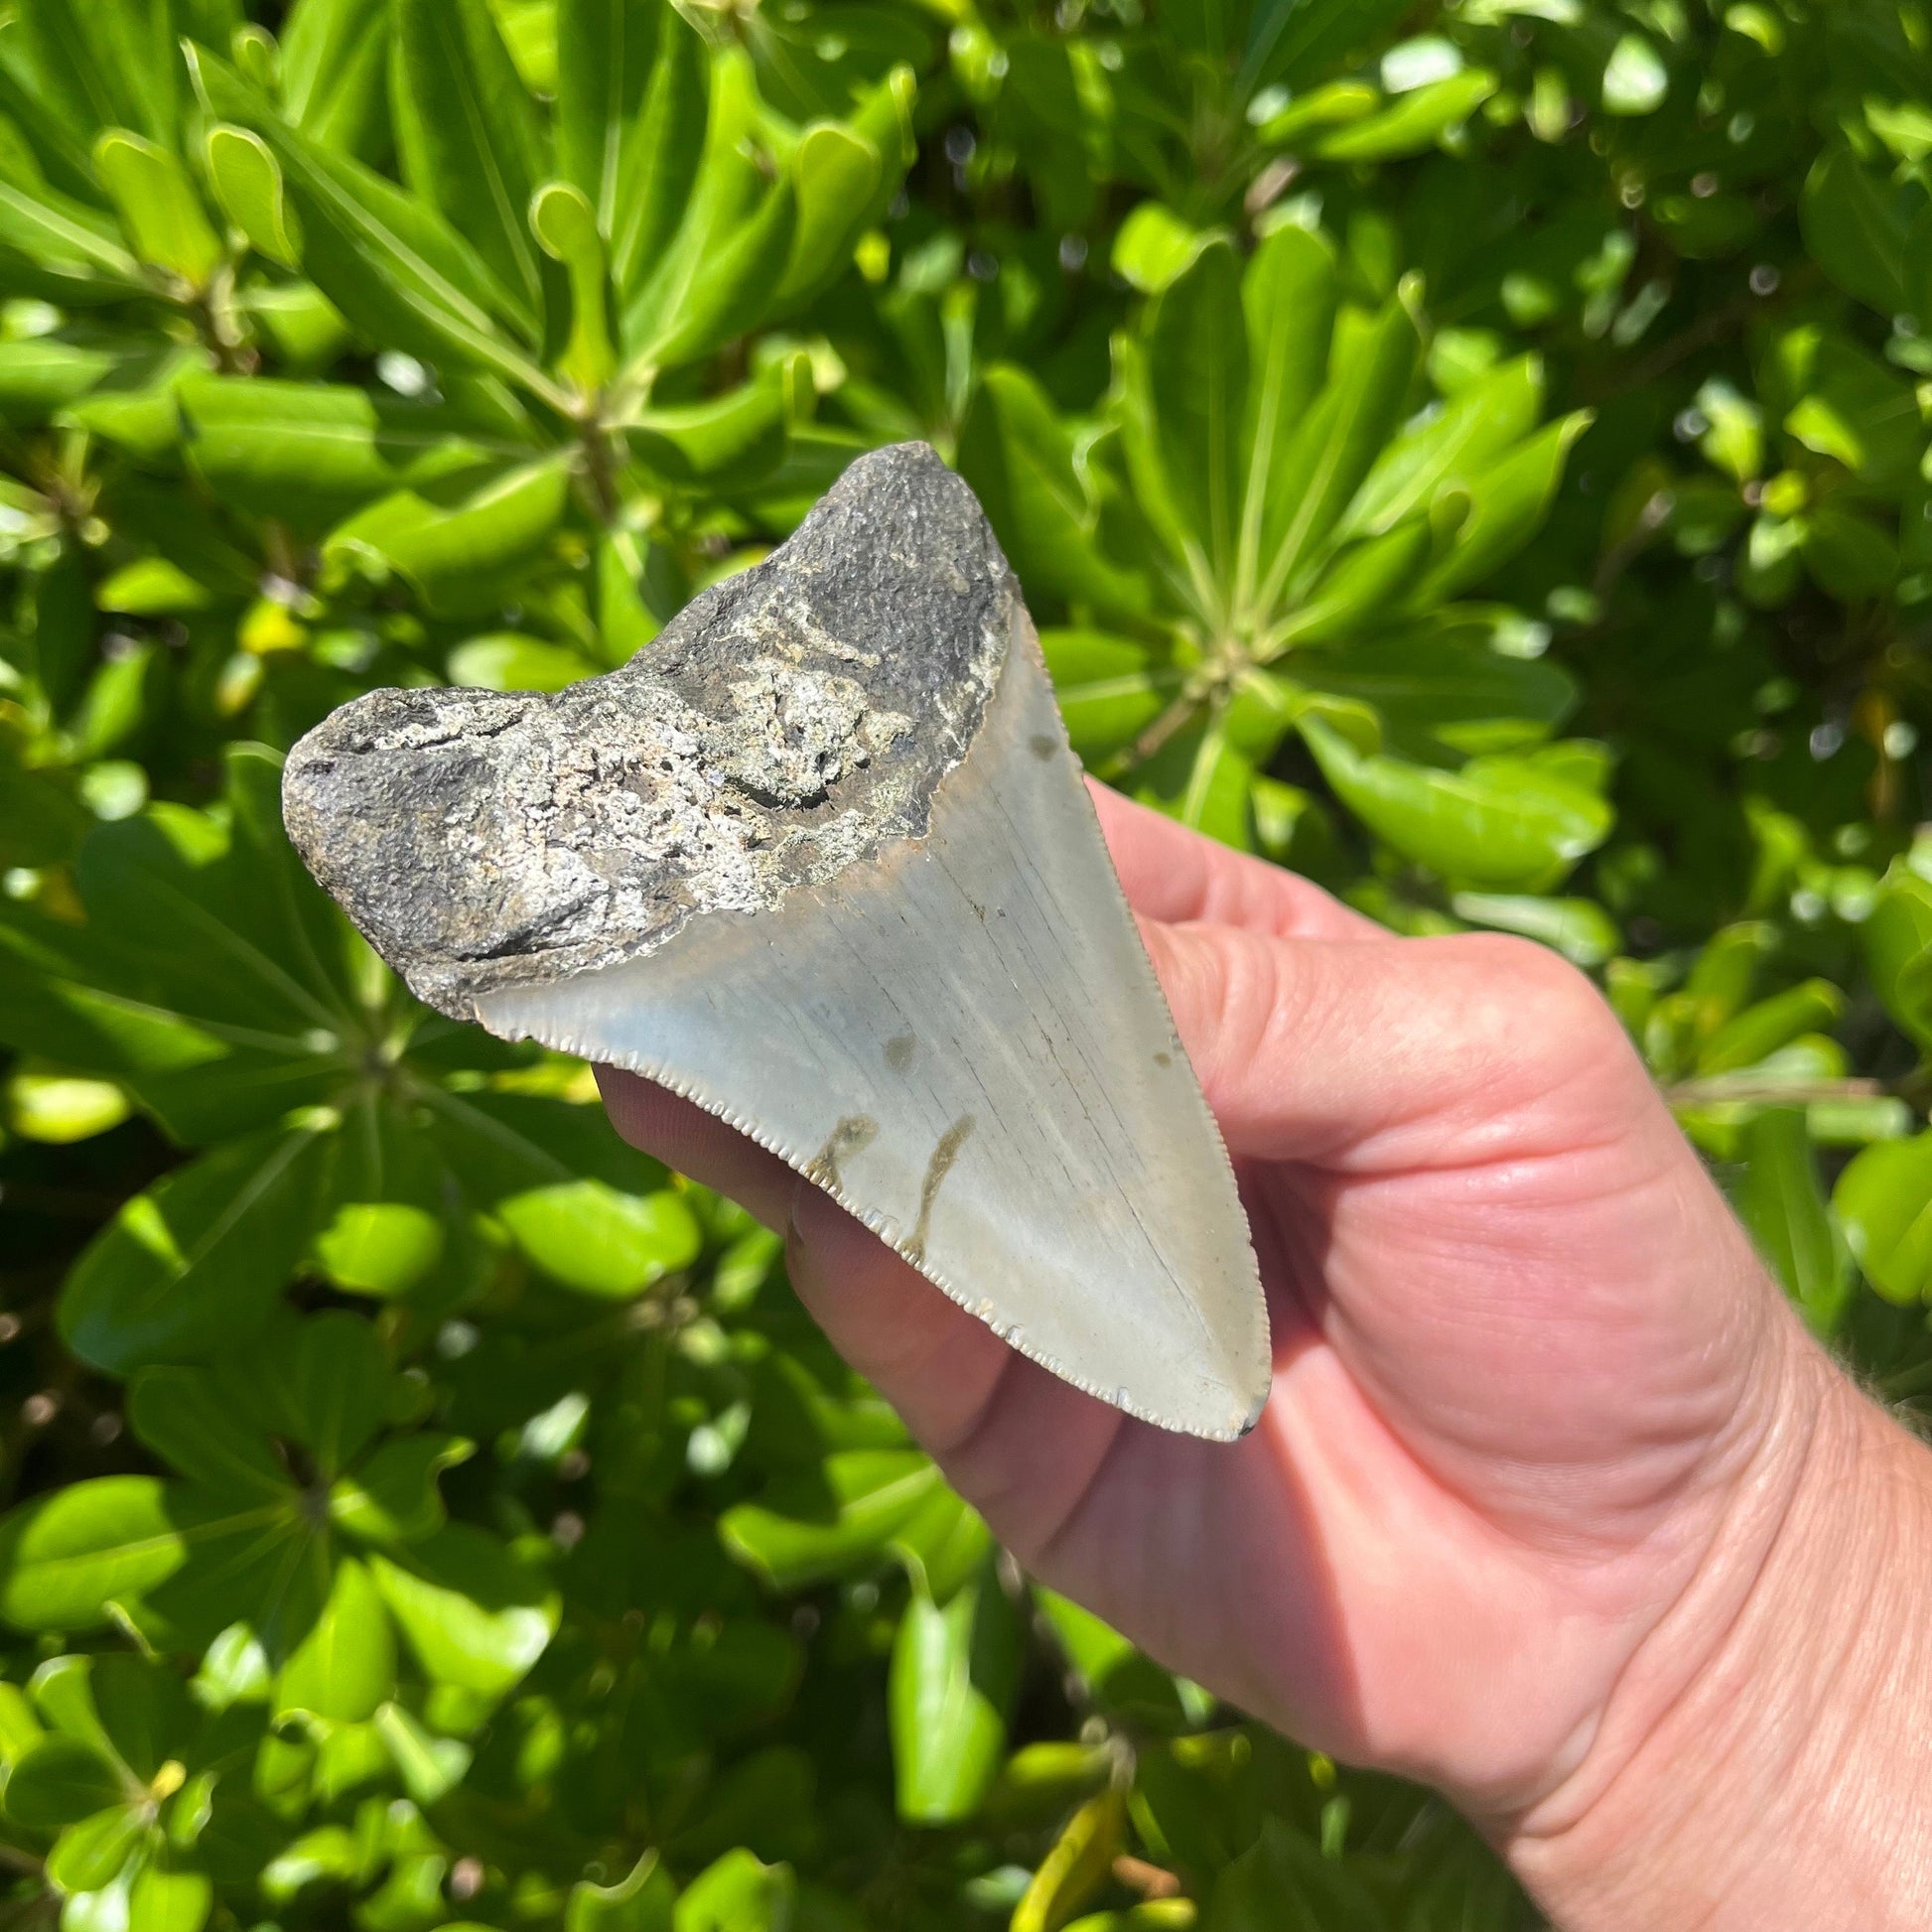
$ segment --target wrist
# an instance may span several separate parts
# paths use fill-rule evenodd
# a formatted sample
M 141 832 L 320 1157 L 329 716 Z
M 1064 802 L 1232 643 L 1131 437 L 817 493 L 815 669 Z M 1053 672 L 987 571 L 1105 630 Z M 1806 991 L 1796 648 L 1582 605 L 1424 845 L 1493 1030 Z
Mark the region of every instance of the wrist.
M 1932 1859 L 1922 1847 L 1921 1792 L 1932 1766 L 1932 1647 L 1924 1599 L 1932 1561 L 1932 1455 L 1861 1393 L 1795 1325 L 1778 1363 L 1771 1421 L 1694 1583 L 1631 1656 L 1578 1770 L 1504 1835 L 1512 1865 L 1567 1932 L 1806 1928 L 1804 1932 L 1884 1932 L 1932 1923 Z

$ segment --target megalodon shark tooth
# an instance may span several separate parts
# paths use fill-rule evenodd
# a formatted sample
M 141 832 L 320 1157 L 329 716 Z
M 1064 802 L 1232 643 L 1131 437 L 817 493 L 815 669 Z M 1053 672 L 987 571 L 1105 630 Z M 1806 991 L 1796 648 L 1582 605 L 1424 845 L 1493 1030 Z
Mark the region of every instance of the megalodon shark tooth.
M 926 446 L 911 443 L 859 458 L 791 537 L 763 562 L 701 595 L 625 667 L 550 696 L 470 689 L 379 690 L 345 705 L 296 745 L 284 770 L 284 818 L 303 860 L 419 998 L 448 1015 L 648 1076 L 714 1112 L 825 1188 L 920 1272 L 1026 1355 L 1136 1417 L 1210 1439 L 1238 1437 L 1257 1417 L 1271 1376 L 1267 1312 L 1232 1170 L 1107 856 L 1017 583 L 973 494 Z

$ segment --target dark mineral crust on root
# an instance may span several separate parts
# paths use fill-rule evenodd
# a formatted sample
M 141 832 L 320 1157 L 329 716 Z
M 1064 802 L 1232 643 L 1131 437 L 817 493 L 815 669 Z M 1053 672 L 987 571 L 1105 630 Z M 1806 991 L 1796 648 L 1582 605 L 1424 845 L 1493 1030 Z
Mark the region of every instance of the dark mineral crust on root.
M 1021 609 L 1019 590 L 972 493 L 925 445 L 907 443 L 858 459 L 790 539 L 760 564 L 698 598 L 625 667 L 550 696 L 466 689 L 379 690 L 344 706 L 293 748 L 282 782 L 285 824 L 305 863 L 417 995 L 453 1017 L 471 1019 L 475 994 L 508 982 L 558 978 L 647 953 L 704 910 L 760 910 L 798 885 L 822 883 L 894 840 L 922 835 L 936 784 L 964 756 L 978 730 Z

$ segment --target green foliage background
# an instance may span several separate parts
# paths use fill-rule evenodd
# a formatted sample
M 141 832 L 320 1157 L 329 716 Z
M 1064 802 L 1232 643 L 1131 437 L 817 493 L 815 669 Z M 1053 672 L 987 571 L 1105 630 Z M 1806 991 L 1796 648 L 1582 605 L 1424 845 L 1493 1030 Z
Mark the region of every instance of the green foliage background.
M 1331 1765 L 1245 1722 L 1019 1574 L 793 1303 L 770 1234 L 609 1136 L 584 1068 L 454 1028 L 413 1005 L 300 873 L 278 828 L 278 749 L 354 691 L 400 681 L 548 689 L 624 661 L 691 594 L 761 555 L 860 449 L 925 436 L 975 483 L 1026 582 L 1078 747 L 1093 768 L 1224 839 L 1304 868 L 1399 930 L 1513 929 L 1593 969 L 1807 1318 L 1897 1402 L 1931 1391 L 1932 834 L 1921 837 L 1932 573 L 1932 21 L 1916 0 L 5 0 L 0 11 L 0 1922 L 113 1932 L 259 1926 L 710 1932 L 954 1927 L 1476 1932 L 1534 1921 L 1487 1852 L 1428 1794 Z

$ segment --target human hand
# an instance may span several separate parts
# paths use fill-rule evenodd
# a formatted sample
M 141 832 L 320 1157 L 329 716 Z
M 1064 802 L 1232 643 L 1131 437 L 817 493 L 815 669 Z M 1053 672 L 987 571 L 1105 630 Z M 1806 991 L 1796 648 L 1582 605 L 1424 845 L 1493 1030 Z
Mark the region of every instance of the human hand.
M 1774 1634 L 1834 1567 L 1836 1589 L 1871 1539 L 1844 1548 L 1842 1487 L 1919 1504 L 1918 1450 L 1854 1392 L 1792 1317 L 1594 989 L 1549 951 L 1497 935 L 1398 939 L 1295 877 L 1231 853 L 1096 786 L 1095 803 L 1179 1030 L 1236 1164 L 1271 1303 L 1274 1390 L 1258 1429 L 1230 1449 L 1128 1420 L 1015 1354 L 797 1174 L 689 1104 L 627 1074 L 602 1075 L 613 1119 L 625 1137 L 787 1229 L 791 1278 L 816 1316 L 1029 1570 L 1109 1619 L 1160 1659 L 1312 1745 L 1437 1783 L 1491 1831 L 1567 1925 L 1828 1924 L 1829 1916 L 1672 1916 L 1684 1887 L 1660 1879 L 1665 1839 L 1701 1856 L 1675 1783 L 1718 1773 L 1696 1757 L 1706 1732 L 1745 1745 L 1752 1698 L 1809 1714 L 1828 1692 Z M 1729 1909 L 1770 1867 L 1761 1860 L 1710 1895 Z

